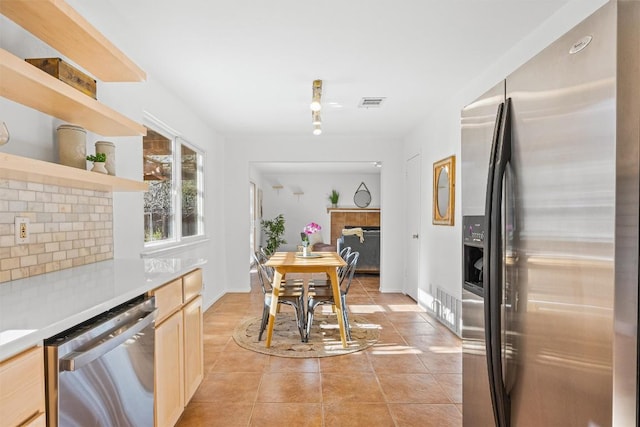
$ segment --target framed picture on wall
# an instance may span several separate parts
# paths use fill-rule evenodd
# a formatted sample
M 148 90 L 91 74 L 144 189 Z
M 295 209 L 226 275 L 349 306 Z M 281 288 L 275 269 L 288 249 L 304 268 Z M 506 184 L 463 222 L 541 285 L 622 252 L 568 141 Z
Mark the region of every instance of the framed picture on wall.
M 454 226 L 455 183 L 455 156 L 450 156 L 433 164 L 433 224 L 438 225 L 443 225 Z

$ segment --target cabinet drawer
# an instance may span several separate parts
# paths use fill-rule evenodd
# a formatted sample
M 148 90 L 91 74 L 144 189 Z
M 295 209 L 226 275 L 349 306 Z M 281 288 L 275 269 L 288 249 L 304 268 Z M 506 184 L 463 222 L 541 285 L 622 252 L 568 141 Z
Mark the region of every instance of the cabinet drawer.
M 42 347 L 35 347 L 1 363 L 0 364 L 0 411 L 2 415 L 0 426 L 17 426 L 29 421 L 36 415 L 45 411 L 44 390 L 44 359 Z
M 177 279 L 153 291 L 152 293 L 156 298 L 156 307 L 158 308 L 158 312 L 156 320 L 157 325 L 182 306 L 182 300 L 183 296 L 182 289 L 182 279 Z
M 184 298 L 185 303 L 189 301 L 201 293 L 202 287 L 202 269 L 198 269 L 184 276 L 183 275 Z

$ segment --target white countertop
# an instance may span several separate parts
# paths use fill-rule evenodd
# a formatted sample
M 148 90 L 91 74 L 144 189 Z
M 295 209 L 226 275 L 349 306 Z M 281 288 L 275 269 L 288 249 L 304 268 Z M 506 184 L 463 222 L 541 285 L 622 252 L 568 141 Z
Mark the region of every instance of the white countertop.
M 202 259 L 153 258 L 149 259 L 115 259 L 81 266 L 0 284 L 0 362 L 28 348 L 42 344 L 43 340 L 59 333 L 128 300 L 160 286 L 203 265 L 206 261 Z

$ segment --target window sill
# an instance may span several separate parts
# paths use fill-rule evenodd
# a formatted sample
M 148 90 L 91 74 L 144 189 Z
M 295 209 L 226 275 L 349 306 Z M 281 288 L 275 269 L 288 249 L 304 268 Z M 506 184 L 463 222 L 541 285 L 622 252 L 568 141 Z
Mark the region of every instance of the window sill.
M 169 243 L 150 247 L 143 250 L 140 254 L 141 258 L 161 257 L 191 249 L 209 242 L 209 238 L 202 236 L 204 237 L 198 237 L 177 243 Z

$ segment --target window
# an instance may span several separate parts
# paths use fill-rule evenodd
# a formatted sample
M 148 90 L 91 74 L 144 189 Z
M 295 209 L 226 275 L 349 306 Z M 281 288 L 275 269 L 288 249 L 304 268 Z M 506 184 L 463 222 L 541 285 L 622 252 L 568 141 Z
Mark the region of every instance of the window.
M 144 180 L 149 184 L 149 189 L 144 195 L 144 209 L 145 245 L 150 246 L 165 243 L 179 243 L 189 239 L 204 235 L 203 218 L 203 155 L 199 150 L 181 138 L 173 136 L 171 132 L 147 128 L 147 134 L 143 139 Z

